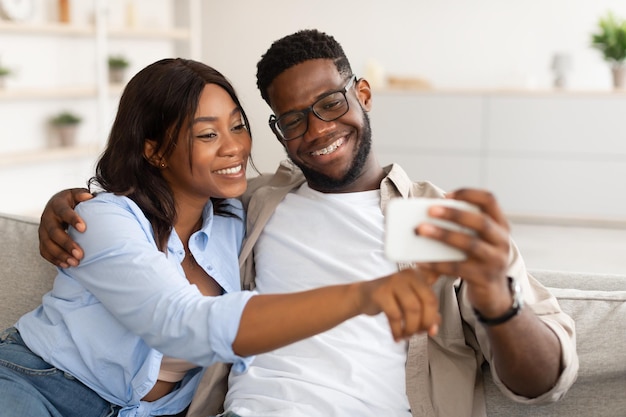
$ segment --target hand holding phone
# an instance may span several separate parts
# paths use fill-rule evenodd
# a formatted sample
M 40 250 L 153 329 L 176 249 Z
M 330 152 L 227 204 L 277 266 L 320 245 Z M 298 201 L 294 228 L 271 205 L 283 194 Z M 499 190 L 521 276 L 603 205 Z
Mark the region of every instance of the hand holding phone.
M 390 201 L 387 205 L 385 219 L 385 254 L 389 260 L 396 262 L 426 262 L 461 261 L 465 259 L 465 255 L 462 251 L 436 240 L 417 235 L 414 230 L 419 224 L 429 223 L 452 230 L 468 233 L 473 233 L 472 231 L 452 222 L 434 218 L 428 216 L 428 208 L 433 205 L 446 206 L 468 211 L 478 212 L 479 210 L 476 206 L 459 200 L 432 198 L 413 198 L 405 199 L 397 198 Z

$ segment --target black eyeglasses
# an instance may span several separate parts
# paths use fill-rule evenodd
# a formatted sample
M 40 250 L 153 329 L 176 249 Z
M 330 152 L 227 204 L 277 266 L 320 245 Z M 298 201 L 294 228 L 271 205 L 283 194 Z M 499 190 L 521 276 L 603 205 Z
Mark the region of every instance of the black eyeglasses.
M 356 76 L 352 76 L 343 89 L 326 94 L 320 98 L 308 108 L 300 111 L 294 111 L 286 113 L 277 118 L 272 114 L 269 119 L 269 124 L 273 131 L 285 141 L 293 140 L 305 134 L 308 128 L 308 114 L 311 112 L 318 118 L 323 121 L 329 122 L 337 119 L 347 113 L 349 109 L 349 105 L 346 95 L 347 91 L 352 87 L 356 80 Z

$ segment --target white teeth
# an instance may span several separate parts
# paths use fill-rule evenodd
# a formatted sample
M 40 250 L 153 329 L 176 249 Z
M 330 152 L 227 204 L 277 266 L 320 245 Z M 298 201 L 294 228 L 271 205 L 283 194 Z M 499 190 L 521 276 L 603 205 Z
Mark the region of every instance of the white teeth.
M 215 173 L 220 174 L 224 174 L 228 175 L 231 174 L 235 174 L 241 171 L 242 169 L 242 165 L 238 165 L 237 167 L 230 168 L 218 170 L 215 171 Z
M 340 146 L 343 144 L 343 137 L 327 147 L 311 153 L 313 156 L 325 155 L 329 154 L 333 152 Z

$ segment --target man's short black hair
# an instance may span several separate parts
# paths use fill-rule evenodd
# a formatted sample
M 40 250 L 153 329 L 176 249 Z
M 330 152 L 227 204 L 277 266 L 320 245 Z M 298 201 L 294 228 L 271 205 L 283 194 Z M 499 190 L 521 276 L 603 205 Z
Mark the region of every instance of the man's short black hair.
M 303 62 L 314 59 L 329 59 L 333 60 L 340 74 L 352 75 L 352 69 L 342 47 L 332 36 L 314 29 L 299 31 L 275 41 L 257 64 L 257 85 L 264 100 L 270 105 L 267 90 L 274 79 L 285 70 Z

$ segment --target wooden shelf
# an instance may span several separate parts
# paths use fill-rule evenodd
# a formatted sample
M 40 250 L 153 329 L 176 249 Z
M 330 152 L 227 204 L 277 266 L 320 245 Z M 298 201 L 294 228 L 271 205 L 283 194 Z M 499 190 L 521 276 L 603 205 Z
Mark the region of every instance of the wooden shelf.
M 591 97 L 595 96 L 604 97 L 615 97 L 622 98 L 626 96 L 626 89 L 608 89 L 604 90 L 596 89 L 566 89 L 538 88 L 534 89 L 514 88 L 427 88 L 418 89 L 393 87 L 388 86 L 374 88 L 375 94 L 404 95 L 464 95 L 505 96 L 509 95 L 520 96 L 531 96 L 542 97 L 540 96 L 556 97 L 560 96 L 565 97 Z
M 73 159 L 81 157 L 91 157 L 96 158 L 102 150 L 100 146 L 95 144 L 89 144 L 85 145 L 79 145 L 71 147 L 66 147 L 50 148 L 34 150 L 6 153 L 0 153 L 0 167 L 6 167 L 17 166 L 27 164 L 33 164 L 58 161 L 69 159 Z
M 97 86 L 81 86 L 75 87 L 69 86 L 67 87 L 18 88 L 8 88 L 0 89 L 0 101 L 5 100 L 21 100 L 44 99 L 70 99 L 93 98 L 97 96 Z M 124 84 L 110 84 L 107 89 L 108 95 L 113 97 L 121 95 L 124 88 Z
M 163 39 L 186 40 L 190 39 L 190 30 L 181 28 L 160 29 L 156 30 L 147 28 L 110 28 L 108 31 L 109 36 L 120 38 L 132 38 L 155 39 Z
M 87 86 L 71 87 L 53 87 L 31 88 L 10 88 L 0 89 L 0 101 L 5 100 L 9 100 L 22 99 L 26 100 L 33 99 L 57 99 L 90 98 L 97 96 L 97 90 L 95 86 Z
M 27 34 L 38 35 L 52 35 L 93 36 L 95 33 L 95 29 L 93 26 L 81 25 L 73 25 L 57 23 L 41 23 L 21 22 L 17 23 L 13 22 L 6 22 L 0 21 L 0 32 L 9 33 L 13 33 L 23 35 Z
M 34 35 L 86 36 L 94 36 L 96 32 L 95 26 L 89 25 L 79 25 L 56 23 L 17 23 L 0 21 L 0 33 L 13 33 L 23 35 L 29 34 Z M 140 28 L 116 28 L 114 27 L 107 30 L 109 36 L 119 38 L 163 39 L 186 40 L 190 39 L 190 30 L 183 28 L 166 28 L 162 29 Z
M 122 52 L 130 55 L 138 68 L 182 48 L 183 54 L 199 60 L 201 53 L 200 44 L 201 0 L 168 0 L 167 7 L 158 6 L 154 11 L 151 0 L 143 0 L 137 9 L 139 19 L 131 27 L 123 17 L 122 3 L 105 0 L 77 0 L 76 17 L 70 24 L 49 20 L 46 11 L 35 15 L 28 21 L 17 22 L 0 19 L 0 40 L 3 62 L 10 68 L 29 68 L 17 79 L 9 79 L 0 90 L 0 106 L 1 120 L 0 137 L 4 145 L 0 154 L 0 180 L 13 182 L 14 171 L 23 169 L 34 172 L 30 179 L 20 177 L 20 181 L 33 183 L 27 187 L 34 189 L 59 180 L 60 175 L 71 175 L 95 162 L 105 146 L 105 135 L 109 130 L 113 114 L 126 83 L 111 84 L 108 79 L 106 59 L 113 49 L 122 47 Z M 78 145 L 70 147 L 52 147 L 58 142 L 45 121 L 55 110 L 57 103 L 79 113 L 84 106 L 84 125 Z M 80 76 L 75 79 L 70 76 L 56 77 L 55 73 L 68 70 L 66 62 L 60 62 L 48 71 L 46 65 L 56 64 L 54 51 L 40 51 L 41 47 L 57 48 L 65 55 L 76 56 L 76 61 L 95 58 L 95 67 L 79 66 Z

